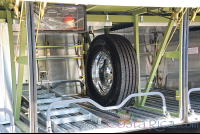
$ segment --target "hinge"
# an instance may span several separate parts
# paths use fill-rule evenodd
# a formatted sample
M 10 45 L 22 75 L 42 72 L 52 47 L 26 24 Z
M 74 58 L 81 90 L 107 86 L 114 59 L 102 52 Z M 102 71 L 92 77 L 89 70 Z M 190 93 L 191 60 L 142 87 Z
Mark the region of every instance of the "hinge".
M 180 101 L 180 94 L 178 89 L 176 92 L 176 100 Z

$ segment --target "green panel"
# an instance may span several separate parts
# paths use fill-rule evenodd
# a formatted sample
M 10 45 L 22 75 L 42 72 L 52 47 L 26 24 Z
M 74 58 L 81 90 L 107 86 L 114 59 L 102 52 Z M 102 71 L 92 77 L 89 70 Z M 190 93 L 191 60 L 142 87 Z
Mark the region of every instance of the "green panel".
M 141 106 L 139 107 L 147 110 L 150 110 L 155 112 L 162 113 L 163 115 L 163 110 L 155 108 L 145 106 Z M 177 113 L 166 111 L 169 112 L 171 116 L 178 117 L 178 114 Z
M 130 15 L 109 15 L 109 22 L 133 22 L 133 17 Z M 106 19 L 106 15 L 95 15 L 87 14 L 87 21 L 91 21 L 106 22 L 107 20 Z
M 168 58 L 172 58 L 179 59 L 179 51 L 175 51 L 171 52 L 165 52 L 163 56 L 164 57 Z
M 15 102 L 16 98 L 16 74 L 15 67 L 15 63 L 14 58 L 15 60 L 14 53 L 14 46 L 13 37 L 12 22 L 11 12 L 7 11 L 6 10 L 7 14 L 8 30 L 9 34 L 10 50 L 11 63 L 11 67 L 12 83 L 12 87 L 13 103 L 13 107 L 14 110 L 15 109 L 16 105 L 16 100 Z M 13 110 L 13 113 L 15 116 L 15 111 Z
M 138 24 L 139 20 L 138 15 L 134 15 L 133 13 L 134 19 L 134 46 L 136 51 L 138 63 L 139 78 L 138 89 L 138 93 L 141 93 L 141 88 L 140 73 L 140 59 L 139 44 L 139 28 Z M 141 100 L 141 96 L 140 96 L 136 98 L 136 105 L 138 106 L 140 104 Z
M 171 20 L 169 22 L 163 38 L 158 52 L 153 65 L 148 81 L 145 87 L 144 93 L 145 93 L 149 92 L 150 88 L 156 72 L 159 65 L 160 61 L 162 57 L 163 52 L 164 50 L 169 37 L 174 24 L 174 22 L 175 21 Z M 142 99 L 141 104 L 139 105 L 143 106 L 145 104 L 147 96 L 143 96 Z M 173 19 L 174 15 L 175 14 L 172 14 L 171 19 Z
M 109 15 L 109 22 L 134 22 L 134 19 L 132 15 Z M 155 16 L 143 16 L 143 22 L 169 22 L 169 19 L 163 17 Z M 91 21 L 106 22 L 106 15 L 97 15 L 87 14 L 87 21 Z M 139 15 L 138 18 L 139 19 L 138 22 L 141 22 L 140 17 Z M 200 22 L 200 19 L 199 20 Z

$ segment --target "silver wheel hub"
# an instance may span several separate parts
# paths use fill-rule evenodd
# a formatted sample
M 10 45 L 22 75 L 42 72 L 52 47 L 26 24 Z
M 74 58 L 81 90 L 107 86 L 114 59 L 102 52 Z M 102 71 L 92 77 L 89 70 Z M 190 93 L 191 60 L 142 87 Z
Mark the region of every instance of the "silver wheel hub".
M 93 83 L 96 87 L 96 89 L 100 95 L 104 96 L 110 91 L 113 81 L 113 71 L 111 62 L 109 57 L 106 53 L 101 51 L 101 52 L 98 53 L 95 57 L 93 61 L 92 68 L 92 79 Z

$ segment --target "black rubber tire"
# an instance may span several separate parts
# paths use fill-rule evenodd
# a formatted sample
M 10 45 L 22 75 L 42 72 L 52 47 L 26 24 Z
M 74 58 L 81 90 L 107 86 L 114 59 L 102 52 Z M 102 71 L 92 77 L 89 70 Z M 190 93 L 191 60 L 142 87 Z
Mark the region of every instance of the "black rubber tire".
M 120 104 L 127 96 L 133 93 L 137 93 L 138 83 L 138 64 L 136 54 L 134 49 L 131 43 L 124 37 L 120 35 L 112 34 L 107 34 L 103 35 L 100 35 L 95 38 L 92 42 L 89 49 L 87 54 L 86 67 L 85 71 L 87 91 L 89 96 L 95 101 L 101 105 L 104 106 L 111 106 Z M 95 86 L 92 81 L 92 63 L 96 55 L 96 54 L 101 51 L 102 51 L 108 54 L 113 68 L 113 82 L 112 86 L 110 90 L 105 96 L 101 96 L 97 91 Z M 124 106 L 127 106 L 133 103 L 134 99 L 129 100 Z

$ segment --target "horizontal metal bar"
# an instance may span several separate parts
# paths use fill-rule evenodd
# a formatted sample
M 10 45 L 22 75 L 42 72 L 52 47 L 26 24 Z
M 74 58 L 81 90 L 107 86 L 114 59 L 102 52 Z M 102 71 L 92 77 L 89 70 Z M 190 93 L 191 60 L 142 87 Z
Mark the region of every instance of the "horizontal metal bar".
M 61 59 L 59 60 L 66 59 L 79 59 L 83 58 L 77 55 L 73 55 L 71 56 L 65 55 L 67 56 L 47 56 L 49 57 L 43 56 L 37 57 L 36 60 L 54 60 Z
M 100 27 L 104 26 L 102 27 L 107 26 L 112 26 L 112 22 L 88 22 L 87 20 L 87 26 L 93 26 L 99 27 L 102 26 Z M 94 27 L 92 28 L 94 31 Z
M 163 17 L 155 16 L 145 16 L 144 14 L 143 19 L 142 23 L 139 15 L 138 17 L 141 23 L 139 23 L 139 26 L 167 26 L 167 24 L 169 21 L 169 19 Z M 109 15 L 109 22 L 134 22 L 133 16 L 131 15 Z M 106 22 L 106 15 L 89 14 L 87 14 L 87 21 L 94 22 Z M 198 25 L 194 23 L 195 22 L 200 22 L 200 16 L 196 16 L 195 20 L 193 21 L 194 25 Z M 161 22 L 162 24 L 162 25 L 160 24 Z M 150 24 L 145 24 L 148 23 Z M 168 17 L 170 17 L 169 15 Z
M 43 80 L 42 83 L 55 83 L 65 81 L 70 81 L 68 80 L 55 80 L 51 81 L 45 80 L 47 81 Z M 74 80 L 71 81 L 80 80 L 82 79 L 80 79 L 76 79 Z M 41 84 L 41 82 L 37 82 L 37 84 Z
M 37 100 L 37 104 L 48 103 L 52 103 L 53 102 L 62 100 L 62 97 L 56 97 L 58 98 L 45 99 L 41 99 Z
M 153 111 L 160 113 L 164 112 L 160 109 L 155 108 L 146 106 L 140 106 L 140 108 L 142 108 Z M 178 117 L 178 113 L 170 112 L 169 111 L 170 115 L 177 117 Z
M 54 94 L 56 93 L 49 93 L 47 94 L 36 95 L 38 96 L 36 97 L 40 99 L 45 98 L 49 98 L 56 95 Z
M 140 46 L 143 45 L 156 45 L 154 44 L 139 44 Z
M 77 113 L 80 112 L 80 108 L 71 108 L 67 109 L 55 110 L 51 111 L 50 116 L 62 115 L 67 114 Z M 45 114 L 46 116 L 46 112 L 42 112 Z
M 58 48 L 71 47 L 82 47 L 84 45 L 69 45 L 65 46 L 36 46 L 36 48 L 42 48 L 40 49 L 45 48 Z
M 3 124 L 1 125 L 5 124 L 9 124 L 11 122 L 7 120 L 5 121 L 0 122 L 0 124 Z
M 60 60 L 65 59 L 80 59 L 83 57 L 76 55 L 68 55 L 64 56 L 47 56 L 49 57 L 44 56 L 40 56 L 35 59 L 37 60 L 51 60 L 62 59 Z M 28 57 L 26 56 L 22 56 L 24 57 L 18 57 L 17 60 L 18 63 L 28 65 Z
M 40 111 L 47 110 L 50 104 L 48 105 L 39 105 L 38 108 Z M 56 105 L 51 109 L 59 108 L 70 107 L 70 104 L 66 104 L 62 105 Z
M 37 95 L 37 98 L 40 99 L 44 99 L 52 97 L 55 97 L 55 93 L 46 93 L 48 94 L 43 94 Z M 26 99 L 29 99 L 29 96 L 28 95 L 24 95 L 28 98 Z
M 90 120 L 90 116 L 92 115 L 88 114 L 86 115 L 81 115 L 73 117 L 72 115 L 72 117 L 60 118 L 56 119 L 52 119 L 52 121 L 56 124 L 62 124 L 72 122 L 74 122 L 86 120 Z
M 49 90 L 37 90 L 37 94 L 48 94 L 49 92 Z
M 196 91 L 200 91 L 200 88 L 193 88 L 189 90 L 188 93 L 188 111 L 192 110 L 191 109 L 190 98 L 190 93 Z
M 13 113 L 9 110 L 5 108 L 0 108 L 0 112 L 5 112 L 9 115 L 10 119 L 10 132 L 12 133 L 16 132 L 15 131 L 14 118 Z
M 156 54 L 149 52 L 151 53 L 140 53 L 140 56 L 147 56 L 151 55 L 152 56 Z
M 51 42 L 47 42 L 50 44 L 66 44 L 64 45 L 73 44 L 80 44 L 78 43 L 59 43 Z M 37 45 L 42 44 L 47 44 L 45 43 L 37 43 Z
M 51 104 L 50 105 L 47 110 L 47 123 L 46 121 L 47 125 L 46 124 L 47 128 L 47 131 L 50 132 L 51 132 L 51 126 L 50 111 L 51 110 L 53 106 L 63 104 L 77 103 L 84 102 L 89 102 L 97 107 L 102 110 L 109 110 L 118 109 L 122 107 L 125 103 L 133 97 L 142 96 L 153 95 L 157 95 L 161 96 L 161 97 L 163 101 L 163 113 L 164 115 L 169 117 L 170 116 L 167 112 L 166 104 L 164 95 L 162 93 L 158 92 L 149 92 L 147 93 L 142 93 L 132 94 L 127 97 L 122 103 L 116 106 L 114 106 L 104 107 L 100 105 L 94 101 L 90 99 L 85 98 L 83 99 L 66 100 L 60 101 L 55 102 Z

